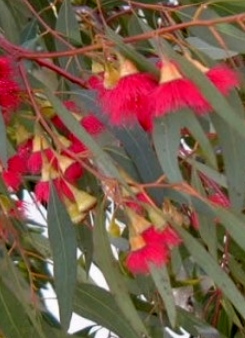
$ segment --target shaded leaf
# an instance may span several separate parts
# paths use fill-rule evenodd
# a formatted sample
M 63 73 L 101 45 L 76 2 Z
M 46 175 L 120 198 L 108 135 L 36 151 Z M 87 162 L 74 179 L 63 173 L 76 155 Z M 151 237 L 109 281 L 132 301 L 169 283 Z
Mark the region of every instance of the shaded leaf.
M 40 337 L 45 338 L 37 316 L 39 310 L 41 310 L 43 306 L 37 297 L 36 302 L 36 308 L 34 308 L 33 303 L 31 287 L 28 284 L 17 268 L 9 257 L 7 251 L 4 246 L 0 246 L 0 268 L 1 280 L 9 290 L 13 294 L 10 297 L 10 301 L 14 296 L 16 299 L 16 301 L 22 304 L 22 310 L 32 325 L 32 330 Z
M 76 248 L 77 248 L 75 231 L 74 226 L 67 212 L 65 207 L 59 197 L 52 183 L 51 184 L 51 190 L 50 199 L 48 205 L 48 231 L 51 248 L 53 253 L 54 269 L 54 276 L 55 288 L 58 300 L 61 323 L 65 330 L 67 330 L 69 326 L 72 313 L 72 308 L 73 298 L 76 280 Z
M 0 0 L 0 9 L 1 7 L 0 14 L 0 25 L 7 39 L 14 43 L 18 43 L 19 41 L 19 29 L 18 29 L 14 18 L 11 12 L 8 7 L 3 0 Z
M 82 283 L 83 284 L 79 284 L 76 290 L 74 306 L 74 311 L 81 316 L 91 320 L 104 327 L 112 331 L 117 334 L 122 338 L 129 338 L 138 337 L 129 322 L 121 312 L 117 305 L 113 296 L 107 291 L 95 285 L 86 284 Z
M 121 142 L 125 150 L 133 162 L 141 178 L 142 182 L 147 183 L 153 182 L 157 180 L 162 175 L 162 171 L 160 166 L 156 155 L 151 145 L 149 137 L 139 125 L 135 125 L 135 127 L 131 129 L 128 129 L 124 127 L 120 128 L 112 128 L 111 130 L 115 135 Z M 163 197 L 164 197 L 163 192 L 159 189 L 149 189 L 149 193 L 159 204 L 162 203 Z
M 0 279 L 0 314 L 1 312 L 0 321 L 0 326 L 1 330 L 6 337 L 7 338 L 16 338 L 31 337 L 36 336 L 34 337 L 39 337 L 35 331 L 29 320 L 24 308 L 22 305 Z
M 129 296 L 127 288 L 122 278 L 115 260 L 112 253 L 111 248 L 105 227 L 105 222 L 103 206 L 102 204 L 97 211 L 97 216 L 95 220 L 94 239 L 94 247 L 96 260 L 105 277 L 110 289 L 114 296 L 117 304 L 123 314 L 135 333 L 133 337 L 141 338 L 143 334 L 148 338 L 148 334 L 140 318 L 139 317 Z M 103 252 L 103 255 L 100 254 Z
M 176 326 L 177 315 L 174 296 L 173 295 L 173 291 L 171 285 L 170 280 L 167 269 L 165 266 L 160 268 L 160 269 L 154 266 L 155 265 L 150 265 L 150 267 L 151 275 L 160 294 L 164 303 L 167 314 L 172 327 Z
M 179 117 L 177 113 L 167 115 L 163 118 L 157 119 L 154 125 L 153 136 L 153 140 L 157 155 L 164 174 L 165 174 L 171 183 L 179 182 L 183 180 L 178 161 L 178 154 L 180 142 L 180 136 L 181 122 Z
M 243 207 L 244 203 L 245 195 L 245 161 L 244 142 L 243 137 L 234 131 L 234 130 L 230 125 L 223 121 L 223 119 L 215 114 L 211 114 L 211 119 L 213 123 L 214 127 L 217 132 L 220 143 L 223 159 L 225 166 L 225 173 L 227 178 L 228 186 L 229 197 L 232 205 L 235 209 L 239 210 Z M 237 116 L 244 118 L 244 110 L 243 105 L 235 92 L 234 92 L 229 95 L 229 100 L 235 111 Z
M 245 318 L 245 300 L 244 298 L 233 282 L 229 277 L 213 258 L 198 242 L 195 238 L 191 236 L 188 232 L 181 228 L 173 224 L 174 228 L 178 231 L 184 242 L 187 249 L 193 257 L 198 265 L 207 273 L 207 275 L 211 276 L 215 283 L 222 291 L 234 306 L 241 315 Z

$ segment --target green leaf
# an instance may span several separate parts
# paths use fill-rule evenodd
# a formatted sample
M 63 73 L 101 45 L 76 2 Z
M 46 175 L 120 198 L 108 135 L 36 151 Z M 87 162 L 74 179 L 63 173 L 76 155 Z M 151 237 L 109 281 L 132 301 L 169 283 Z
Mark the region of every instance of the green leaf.
M 62 4 L 58 13 L 58 17 L 56 23 L 56 30 L 62 33 L 62 35 L 68 39 L 68 41 L 76 41 L 80 43 L 81 38 L 79 29 L 79 25 L 75 16 L 75 13 L 70 1 L 71 0 L 63 0 Z
M 48 231 L 51 248 L 53 253 L 54 271 L 54 276 L 55 288 L 57 295 L 59 306 L 60 318 L 63 327 L 66 331 L 69 327 L 72 311 L 74 291 L 76 282 L 76 250 L 77 246 L 74 226 L 69 216 L 52 183 L 51 184 L 50 199 L 48 205 Z
M 164 303 L 167 314 L 172 327 L 174 328 L 176 325 L 177 315 L 174 296 L 173 297 L 173 292 L 170 281 L 169 275 L 166 267 L 158 268 L 150 263 L 150 269 L 151 275 L 160 294 Z
M 114 257 L 113 256 L 107 233 L 105 229 L 105 222 L 103 206 L 102 204 L 97 211 L 97 216 L 95 220 L 94 239 L 94 246 L 96 261 L 99 267 L 103 273 L 106 280 L 118 306 L 127 320 L 131 326 L 135 333 L 132 337 L 139 338 L 143 336 L 149 337 L 147 332 L 129 296 L 127 288 L 125 283 L 120 273 Z
M 235 213 L 228 209 L 217 206 L 216 206 L 212 208 L 214 212 L 222 225 L 227 231 L 237 244 L 245 251 L 245 240 L 244 223 L 244 219 L 237 215 Z
M 174 228 L 175 228 L 182 238 L 185 244 L 186 248 L 190 253 L 193 257 L 198 265 L 212 278 L 214 282 L 222 291 L 234 306 L 241 315 L 245 318 L 245 300 L 243 296 L 229 277 L 213 258 L 199 243 L 197 239 L 196 239 L 183 229 L 173 224 Z
M 33 337 L 37 334 L 31 324 L 23 306 L 16 298 L 13 294 L 2 281 L 0 278 L 0 314 L 1 312 L 0 321 L 0 328 L 6 338 L 14 338 Z
M 198 37 L 214 46 L 220 47 L 224 50 L 224 46 L 219 43 L 221 41 L 223 41 L 227 49 L 227 50 L 236 51 L 242 53 L 245 51 L 244 43 L 245 39 L 245 33 L 241 30 L 231 24 L 223 23 L 221 24 L 215 25 L 215 28 L 220 37 L 219 41 L 217 39 L 209 29 L 208 27 L 201 26 L 193 27 L 189 27 L 188 30 L 193 35 Z M 196 8 L 189 6 L 178 11 L 178 16 L 183 20 L 181 21 L 187 22 L 192 21 L 195 14 Z M 220 16 L 214 10 L 209 7 L 202 11 L 201 12 L 198 18 L 200 20 L 214 20 L 220 18 Z
M 18 44 L 19 40 L 19 30 L 17 27 L 16 23 L 12 14 L 8 7 L 3 0 L 0 0 L 0 9 L 1 7 L 0 14 L 0 26 L 2 31 L 3 31 L 6 38 L 13 43 L 14 43 Z
M 198 216 L 199 221 L 200 225 L 199 228 L 199 232 L 202 238 L 206 244 L 210 253 L 214 258 L 217 262 L 217 238 L 215 221 L 213 217 L 207 217 L 207 215 L 204 215 L 199 213 Z M 193 166 L 192 171 L 191 184 L 193 188 L 195 188 L 200 195 L 204 197 L 206 197 L 206 193 L 199 176 L 197 172 Z
M 32 325 L 33 329 L 33 333 L 38 334 L 38 337 L 45 338 L 37 316 L 38 310 L 42 310 L 42 305 L 38 298 L 36 300 L 36 307 L 33 306 L 32 292 L 30 287 L 20 272 L 9 257 L 6 249 L 2 244 L 0 247 L 0 270 L 1 280 L 6 286 L 13 295 L 18 301 L 18 302 L 22 304 L 23 309 L 22 310 L 25 314 Z
M 0 159 L 3 166 L 6 166 L 7 164 L 8 156 L 7 149 L 7 145 L 6 130 L 5 123 L 3 117 L 1 109 L 0 111 Z
M 179 325 L 194 336 L 198 336 L 198 334 L 202 333 L 202 337 L 205 338 L 221 338 L 221 336 L 217 330 L 212 327 L 207 323 L 188 311 L 184 310 L 183 308 L 177 307 L 178 317 L 178 321 Z
M 156 181 L 162 174 L 161 166 L 160 166 L 156 155 L 151 145 L 150 139 L 144 131 L 139 125 L 135 125 L 133 129 L 121 128 L 112 128 L 111 130 L 114 135 L 119 139 L 127 153 L 129 155 L 138 171 L 139 175 L 144 183 L 148 183 Z M 163 197 L 163 192 L 159 189 L 149 189 L 149 193 L 159 204 L 162 203 Z
M 191 133 L 197 142 L 198 142 L 202 149 L 202 151 L 207 161 L 213 168 L 217 169 L 216 157 L 211 144 L 203 129 L 201 124 L 193 112 L 189 109 L 185 109 L 180 112 L 178 112 L 179 116 L 179 118 L 182 122 L 183 123 L 182 128 L 184 127 L 188 128 Z
M 81 316 L 91 320 L 95 322 L 99 325 L 103 326 L 117 334 L 123 338 L 131 338 L 138 337 L 129 322 L 121 312 L 115 301 L 114 297 L 107 291 L 99 287 L 94 285 L 86 284 L 83 283 L 78 285 L 75 295 L 74 310 L 77 314 Z
M 45 93 L 47 97 L 53 105 L 58 115 L 64 123 L 69 130 L 82 142 L 89 148 L 95 157 L 97 162 L 103 167 L 103 171 L 108 175 L 112 177 L 116 178 L 125 185 L 125 183 L 118 171 L 115 165 L 109 155 L 102 150 L 91 135 L 87 132 L 64 106 L 59 99 L 54 96 L 50 91 L 46 90 L 45 89 Z
M 171 183 L 183 181 L 182 175 L 179 166 L 178 160 L 178 156 L 180 141 L 180 131 L 182 123 L 179 117 L 178 113 L 174 114 L 169 114 L 162 118 L 157 119 L 154 125 L 153 136 L 153 140 L 157 155 L 164 174 L 165 174 Z
M 85 225 L 82 225 L 77 227 L 76 231 L 78 239 L 78 245 L 80 249 L 83 253 L 85 258 L 85 268 L 88 275 L 89 271 L 93 258 L 93 235 L 92 231 L 89 227 Z
M 225 166 L 225 173 L 227 178 L 229 195 L 232 207 L 239 211 L 242 207 L 243 208 L 245 196 L 245 162 L 244 141 L 242 137 L 229 125 L 223 121 L 221 117 L 215 114 L 211 114 L 211 119 L 213 123 L 214 127 L 218 134 L 224 162 Z M 229 95 L 229 100 L 235 111 L 237 116 L 244 118 L 244 110 L 243 105 L 235 92 L 234 92 Z

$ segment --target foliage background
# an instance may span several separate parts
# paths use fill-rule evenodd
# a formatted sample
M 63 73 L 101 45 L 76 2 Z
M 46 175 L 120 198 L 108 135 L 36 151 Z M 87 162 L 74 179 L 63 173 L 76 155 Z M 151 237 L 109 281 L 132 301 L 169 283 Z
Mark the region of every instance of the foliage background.
M 244 225 L 245 165 L 244 140 L 245 136 L 244 103 L 245 4 L 243 0 L 226 1 L 222 0 L 182 0 L 177 7 L 156 1 L 56 0 L 0 0 L 0 47 L 3 55 L 11 58 L 19 72 L 19 80 L 23 88 L 23 105 L 8 125 L 1 116 L 0 123 L 0 155 L 3 167 L 16 151 L 19 140 L 40 131 L 56 144 L 57 133 L 50 123 L 50 114 L 56 113 L 75 136 L 88 147 L 88 161 L 82 160 L 86 173 L 76 187 L 96 197 L 97 204 L 90 212 L 85 208 L 85 218 L 78 224 L 73 224 L 53 184 L 47 210 L 48 240 L 43 234 L 42 225 L 23 217 L 14 218 L 6 213 L 6 203 L 12 206 L 14 196 L 1 179 L 0 305 L 0 331 L 4 337 L 94 337 L 91 326 L 70 336 L 67 332 L 72 312 L 88 318 L 122 338 L 167 337 L 164 326 L 169 326 L 176 330 L 181 326 L 195 336 L 245 338 L 245 301 L 244 297 L 245 277 L 245 238 Z M 97 104 L 96 93 L 86 85 L 94 65 L 104 59 L 107 48 L 113 48 L 135 63 L 139 70 L 158 76 L 159 71 L 148 57 L 158 58 L 165 55 L 179 64 L 183 73 L 194 81 L 216 111 L 208 116 L 198 117 L 190 111 L 180 111 L 156 121 L 151 136 L 140 127 L 112 127 Z M 165 268 L 152 267 L 149 276 L 134 276 L 125 268 L 125 258 L 129 247 L 127 225 L 128 220 L 119 203 L 124 190 L 133 195 L 134 189 L 146 189 L 161 216 L 170 221 L 183 240 L 183 244 L 171 251 L 171 260 Z M 240 73 L 242 80 L 240 88 L 224 98 L 183 55 L 185 50 L 209 67 L 223 61 Z M 90 136 L 61 102 L 73 99 L 86 112 L 92 112 L 105 123 L 107 130 L 98 139 Z M 45 306 L 40 291 L 49 282 L 54 285 L 59 303 L 60 322 L 56 321 Z M 102 289 L 90 277 L 90 267 L 92 263 L 99 267 L 108 283 L 109 291 Z M 21 201 L 23 188 L 31 193 L 40 177 L 36 175 L 25 175 L 17 195 Z M 208 198 L 211 193 L 216 193 L 231 204 L 212 203 Z M 188 295 L 188 304 L 179 304 L 177 294 Z M 190 213 L 199 219 L 199 228 L 192 227 Z M 54 264 L 54 279 L 46 267 L 49 260 Z M 183 226 L 175 222 L 175 215 L 184 217 Z M 169 211 L 161 209 L 162 201 L 169 203 Z M 190 151 L 186 154 L 180 140 L 184 141 Z M 180 134 L 184 127 L 189 130 L 188 136 Z M 78 247 L 82 253 L 77 259 L 76 254 Z

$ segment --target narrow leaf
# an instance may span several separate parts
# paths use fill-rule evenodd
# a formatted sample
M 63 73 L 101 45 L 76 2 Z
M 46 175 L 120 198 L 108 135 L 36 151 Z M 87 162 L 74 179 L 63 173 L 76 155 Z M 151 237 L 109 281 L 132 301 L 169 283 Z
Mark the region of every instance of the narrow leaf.
M 14 338 L 33 337 L 33 336 L 37 337 L 33 327 L 31 325 L 26 314 L 25 310 L 20 302 L 16 298 L 12 293 L 4 284 L 0 279 L 0 314 L 1 312 L 0 321 L 0 328 L 5 337 Z
M 163 118 L 157 119 L 154 125 L 153 140 L 157 155 L 161 166 L 163 171 L 171 183 L 179 182 L 183 180 L 178 161 L 178 155 L 180 140 L 180 136 L 181 122 L 178 114 L 170 114 Z
M 153 279 L 158 290 L 164 302 L 166 311 L 167 311 L 168 317 L 172 327 L 176 326 L 177 313 L 176 311 L 175 300 L 173 295 L 173 291 L 171 285 L 170 280 L 167 269 L 165 266 L 160 269 L 153 265 L 150 265 L 150 269 L 152 278 Z
M 77 246 L 76 241 L 76 236 L 73 223 L 71 221 L 65 207 L 59 197 L 52 183 L 51 184 L 51 190 L 50 199 L 48 205 L 48 231 L 51 247 L 53 253 L 54 269 L 54 275 L 55 287 L 59 305 L 60 317 L 63 329 L 68 330 L 72 313 L 72 305 L 76 279 L 76 250 Z
M 128 321 L 135 332 L 135 337 L 139 338 L 145 335 L 148 338 L 148 334 L 129 296 L 127 288 L 125 283 L 118 269 L 118 267 L 112 253 L 111 248 L 105 228 L 105 222 L 103 206 L 99 206 L 101 207 L 97 211 L 97 217 L 95 221 L 94 238 L 94 247 L 96 260 L 105 277 L 111 291 L 114 295 L 116 303 Z M 101 254 L 103 251 L 103 255 Z
M 241 315 L 245 318 L 245 300 L 243 296 L 239 291 L 233 282 L 229 277 L 213 258 L 199 243 L 197 239 L 196 239 L 183 229 L 173 224 L 175 228 L 181 236 L 184 242 L 187 249 L 193 257 L 198 265 L 206 272 L 208 276 L 212 277 L 214 282 L 222 291 L 234 306 Z
M 121 336 L 119 337 L 126 338 L 134 338 L 138 337 L 128 321 L 127 320 L 118 307 L 113 296 L 107 291 L 97 286 L 81 283 L 77 288 L 75 296 L 74 311 L 79 315 L 88 319 L 89 319 Z
M 213 210 L 220 222 L 234 240 L 245 252 L 245 238 L 244 223 L 244 219 L 242 218 L 238 218 L 240 217 L 230 210 L 217 206 L 216 206 Z
M 144 183 L 148 183 L 156 181 L 162 174 L 162 170 L 156 155 L 153 149 L 148 136 L 140 126 L 136 125 L 133 129 L 119 128 L 115 128 L 111 129 L 112 133 L 120 140 L 125 150 L 129 156 L 132 160 L 138 171 L 139 175 Z M 159 189 L 149 189 L 149 193 L 159 204 L 162 203 L 163 197 L 164 197 L 163 192 Z
M 244 142 L 243 137 L 235 131 L 229 124 L 225 123 L 221 117 L 215 114 L 211 114 L 211 119 L 213 123 L 214 127 L 218 134 L 219 139 L 225 166 L 225 171 L 227 179 L 229 195 L 232 206 L 237 210 L 239 210 L 243 207 L 245 196 L 245 161 Z M 244 117 L 244 110 L 243 105 L 235 92 L 230 94 L 229 99 L 230 102 L 235 109 L 236 115 L 242 118 Z
M 36 308 L 33 307 L 32 292 L 29 285 L 20 272 L 9 257 L 6 248 L 2 245 L 0 248 L 0 270 L 1 280 L 17 300 L 18 302 L 22 304 L 22 310 L 26 315 L 31 324 L 32 324 L 33 330 L 38 337 L 45 338 L 37 316 L 37 310 L 42 310 L 42 305 L 37 298 L 36 303 Z
M 75 13 L 73 8 L 72 7 L 70 0 L 64 0 L 61 5 L 56 23 L 56 30 L 62 33 L 68 40 L 80 42 L 81 38 L 80 32 L 79 29 L 79 25 L 75 16 Z

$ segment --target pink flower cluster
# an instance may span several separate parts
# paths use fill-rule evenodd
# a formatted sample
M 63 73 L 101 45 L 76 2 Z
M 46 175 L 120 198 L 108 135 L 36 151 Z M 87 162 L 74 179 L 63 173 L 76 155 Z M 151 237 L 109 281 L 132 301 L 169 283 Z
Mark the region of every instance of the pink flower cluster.
M 192 80 L 182 75 L 180 68 L 175 63 L 170 61 L 161 63 L 161 76 L 159 82 L 149 74 L 138 72 L 132 63 L 131 70 L 127 59 L 127 71 L 121 72 L 118 81 L 108 87 L 105 85 L 106 81 L 97 81 L 93 78 L 90 82 L 90 86 L 99 92 L 99 99 L 104 112 L 107 114 L 112 124 L 120 126 L 125 125 L 132 126 L 137 120 L 146 131 L 152 131 L 154 117 L 163 116 L 167 114 L 175 112 L 182 108 L 190 108 L 198 115 L 208 113 L 212 111 L 212 107 Z M 201 66 L 198 62 L 193 60 L 194 65 L 196 65 L 222 94 L 226 96 L 234 87 L 238 86 L 240 81 L 237 73 L 224 64 L 218 65 L 210 69 Z

